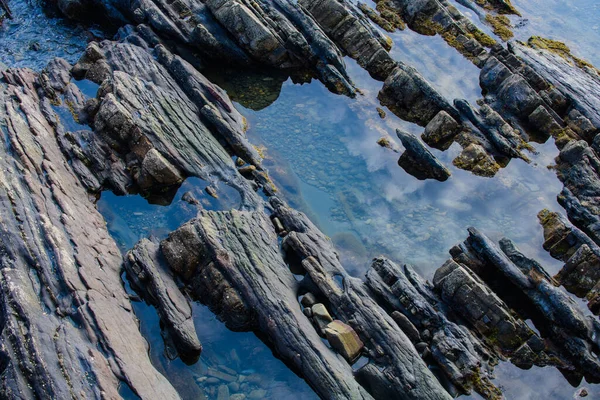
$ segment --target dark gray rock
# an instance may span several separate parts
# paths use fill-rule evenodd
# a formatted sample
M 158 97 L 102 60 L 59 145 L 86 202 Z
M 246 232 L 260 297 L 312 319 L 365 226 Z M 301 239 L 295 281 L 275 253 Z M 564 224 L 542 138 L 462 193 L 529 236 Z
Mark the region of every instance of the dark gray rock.
M 158 243 L 143 238 L 125 257 L 125 268 L 137 293 L 144 293 L 143 297 L 156 308 L 167 329 L 169 334 L 177 349 L 180 357 L 189 364 L 197 361 L 200 355 L 202 347 L 198 339 L 192 318 L 192 310 L 188 301 L 178 287 L 171 275 L 158 260 L 160 256 Z
M 276 215 L 289 233 L 284 238 L 282 245 L 287 261 L 302 267 L 306 272 L 307 284 L 318 289 L 319 295 L 328 298 L 328 310 L 339 319 L 351 326 L 365 345 L 364 353 L 371 361 L 357 371 L 357 378 L 373 396 L 378 397 L 383 393 L 400 398 L 423 398 L 432 399 L 450 397 L 430 372 L 410 341 L 394 321 L 376 302 L 369 294 L 363 282 L 348 275 L 342 266 L 330 240 L 314 226 L 304 214 L 288 208 L 274 197 L 271 201 Z M 385 368 L 385 373 L 380 372 Z
M 435 179 L 439 181 L 445 181 L 450 177 L 451 173 L 418 139 L 415 135 L 397 129 L 397 135 L 401 140 L 405 149 L 404 153 L 399 158 L 398 163 L 406 172 L 421 180 L 428 179 Z
M 318 394 L 326 398 L 372 398 L 354 379 L 351 367 L 326 347 L 308 319 L 302 312 L 296 296 L 298 283 L 286 265 L 279 250 L 278 237 L 268 216 L 261 211 L 247 212 L 234 210 L 226 212 L 202 211 L 197 218 L 182 226 L 160 244 L 166 265 L 178 273 L 186 283 L 193 296 L 209 306 L 231 330 L 258 330 L 266 337 L 280 357 L 306 379 Z
M 394 114 L 407 121 L 413 122 L 422 126 L 426 126 L 440 111 L 445 111 L 452 117 L 458 118 L 458 113 L 450 104 L 447 100 L 442 97 L 414 68 L 399 63 L 397 67 L 386 80 L 382 89 L 379 93 L 378 97 L 382 105 L 387 106 Z
M 365 69 L 376 79 L 385 80 L 395 67 L 396 63 L 387 52 L 391 46 L 391 40 L 380 33 L 370 23 L 351 2 L 332 0 L 300 0 L 299 4 L 305 8 L 315 19 L 332 40 L 351 57 L 357 60 L 358 64 Z
M 600 325 L 597 320 L 590 316 L 585 316 L 574 301 L 561 289 L 554 286 L 552 281 L 548 279 L 547 274 L 541 273 L 538 266 L 517 250 L 515 246 L 506 239 L 502 241 L 502 250 L 474 228 L 469 228 L 470 235 L 465 244 L 468 253 L 463 253 L 464 256 L 477 258 L 481 266 L 478 273 L 482 277 L 496 280 L 494 285 L 498 286 L 497 278 L 504 279 L 505 288 L 503 292 L 508 301 L 516 302 L 517 306 L 523 310 L 529 309 L 534 322 L 540 331 L 544 333 L 556 349 L 556 355 L 566 363 L 574 366 L 578 375 L 593 380 L 598 380 L 600 371 L 600 363 L 597 356 Z M 454 259 L 466 259 L 455 251 Z
M 209 0 L 202 2 L 172 2 L 161 0 L 129 3 L 112 0 L 58 0 L 58 7 L 68 16 L 75 19 L 85 19 L 94 8 L 104 9 L 110 19 L 120 25 L 127 23 L 148 25 L 162 37 L 171 38 L 198 51 L 204 61 L 217 65 L 224 62 L 237 66 L 259 65 L 287 70 L 311 69 L 333 92 L 354 95 L 354 88 L 347 75 L 341 53 L 336 46 L 326 35 L 308 12 L 296 2 L 287 0 L 261 0 L 252 3 L 245 0 Z M 97 71 L 106 71 L 99 63 Z
M 408 266 L 400 267 L 385 258 L 376 258 L 367 274 L 367 285 L 389 309 L 395 310 L 390 314 L 415 345 L 419 344 L 429 346 L 433 358 L 455 386 L 465 393 L 475 390 L 487 398 L 500 395 L 499 389 L 494 386 L 488 376 L 495 361 L 495 356 L 490 353 L 484 344 L 465 328 L 449 321 L 442 310 L 444 306 L 442 302 L 426 283 Z M 422 338 L 428 342 L 423 343 L 419 331 L 429 333 Z
M 2 344 L 4 364 L 0 392 L 8 398 L 70 398 L 75 394 L 88 398 L 119 398 L 118 389 L 120 382 L 124 382 L 141 398 L 179 399 L 177 392 L 149 361 L 147 344 L 141 334 L 127 294 L 121 280 L 121 254 L 107 230 L 105 221 L 90 200 L 77 172 L 67 161 L 59 143 L 66 128 L 51 107 L 44 88 L 53 87 L 55 97 L 66 92 L 64 79 L 51 78 L 67 76 L 55 70 L 44 79 L 27 69 L 10 69 L 3 72 L 3 79 L 0 83 L 0 118 L 7 140 L 0 148 L 0 159 L 3 185 L 0 189 L 2 272 L 0 291 Z
M 460 131 L 461 127 L 457 121 L 446 112 L 442 110 L 426 125 L 424 132 L 421 137 L 425 143 L 432 147 L 442 150 L 447 150 L 452 143 L 454 138 Z

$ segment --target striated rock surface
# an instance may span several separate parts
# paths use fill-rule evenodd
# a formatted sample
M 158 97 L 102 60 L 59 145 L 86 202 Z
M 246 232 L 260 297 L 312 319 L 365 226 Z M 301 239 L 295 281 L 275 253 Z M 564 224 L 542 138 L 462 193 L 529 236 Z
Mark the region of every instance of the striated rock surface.
M 6 361 L 2 365 L 1 392 L 9 398 L 118 398 L 118 386 L 127 385 L 142 398 L 180 398 L 167 380 L 154 369 L 147 355 L 147 345 L 139 331 L 137 322 L 121 280 L 121 255 L 74 168 L 67 162 L 61 150 L 61 137 L 65 129 L 46 94 L 51 87 L 56 95 L 77 89 L 56 76 L 68 77 L 68 69 L 62 69 L 61 75 L 37 74 L 27 69 L 9 69 L 4 71 L 0 86 L 0 118 L 6 141 L 1 148 L 2 178 L 0 188 L 2 228 L 1 307 L 1 348 Z M 59 60 L 54 66 L 69 66 Z
M 444 313 L 443 303 L 433 291 L 432 287 L 415 273 L 413 269 L 407 265 L 400 267 L 391 261 L 384 258 L 376 258 L 366 276 L 366 283 L 376 294 L 379 300 L 392 310 L 391 316 L 416 346 L 426 345 L 431 357 L 447 376 L 454 387 L 446 387 L 451 393 L 456 392 L 470 393 L 473 389 L 487 398 L 496 398 L 502 395 L 490 380 L 491 370 L 497 360 L 495 355 L 475 336 L 468 329 L 449 320 Z
M 448 101 L 441 96 L 415 69 L 400 63 L 397 67 L 386 80 L 384 85 L 378 96 L 381 104 L 387 107 L 402 119 L 415 123 L 422 126 L 426 126 L 440 111 L 444 111 L 452 116 L 458 116 L 457 112 Z
M 75 19 L 89 19 L 89 12 L 95 8 L 104 10 L 110 19 L 117 23 L 146 24 L 164 38 L 171 38 L 196 50 L 202 55 L 202 59 L 212 62 L 224 62 L 234 65 L 256 65 L 288 70 L 309 70 L 316 75 L 334 92 L 349 95 L 354 95 L 354 87 L 347 76 L 341 53 L 307 12 L 297 2 L 288 0 L 262 0 L 255 2 L 240 0 L 179 1 L 174 2 L 162 1 L 124 2 L 109 0 L 57 0 L 59 8 L 68 16 Z
M 250 212 L 238 211 L 216 212 L 202 211 L 198 217 L 176 230 L 160 244 L 165 265 L 180 275 L 195 298 L 209 306 L 231 330 L 256 330 L 281 358 L 296 371 L 324 398 L 378 398 L 385 394 L 414 399 L 450 398 L 420 359 L 412 344 L 394 322 L 369 295 L 361 282 L 352 278 L 343 270 L 329 241 L 304 215 L 289 209 L 274 196 L 271 201 L 274 211 L 273 222 L 261 211 Z M 339 357 L 321 341 L 318 330 L 320 325 L 314 327 L 301 307 L 297 297 L 310 287 L 313 294 L 303 297 L 303 305 L 312 307 L 309 316 L 321 315 L 321 320 L 331 313 L 337 321 L 325 323 L 321 329 L 332 345 L 348 362 Z M 372 361 L 358 370 L 356 380 L 349 362 L 355 361 L 364 344 L 365 353 Z M 283 254 L 280 249 L 275 226 L 283 226 Z M 293 272 L 306 274 L 302 281 L 295 280 Z M 322 303 L 312 304 L 319 300 L 327 301 L 327 310 Z M 386 368 L 386 374 L 380 373 L 380 368 Z

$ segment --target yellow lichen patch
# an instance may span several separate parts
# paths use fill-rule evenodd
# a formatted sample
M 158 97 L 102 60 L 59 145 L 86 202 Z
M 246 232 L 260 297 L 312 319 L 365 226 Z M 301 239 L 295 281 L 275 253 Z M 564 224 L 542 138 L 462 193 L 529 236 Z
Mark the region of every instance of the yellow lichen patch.
M 576 66 L 583 69 L 587 67 L 593 69 L 600 74 L 600 70 L 595 67 L 590 63 L 583 59 L 579 58 L 572 54 L 570 49 L 565 43 L 550 39 L 545 38 L 538 36 L 532 36 L 528 41 L 528 45 L 533 48 L 538 48 L 547 50 L 552 52 L 562 57 L 567 60 L 574 62 Z
M 405 30 L 406 25 L 400 16 L 396 13 L 390 9 L 386 7 L 380 7 L 378 4 L 377 9 L 380 13 L 381 17 L 387 21 L 398 30 Z
M 491 37 L 482 31 L 478 29 L 476 29 L 471 32 L 472 37 L 479 42 L 482 46 L 486 47 L 490 47 L 496 44 L 496 41 Z
M 475 0 L 476 4 L 485 10 L 494 11 L 500 14 L 511 14 L 521 16 L 521 14 L 512 4 L 509 0 L 497 1 L 479 0 Z
M 392 147 L 391 143 L 389 139 L 385 137 L 381 137 L 377 142 L 378 145 L 385 148 L 391 149 Z
M 441 36 L 447 44 L 454 48 L 470 61 L 476 64 L 477 63 L 476 58 L 473 54 L 472 55 L 458 39 L 457 41 L 457 36 L 453 33 L 449 31 L 441 33 Z M 471 33 L 464 36 L 471 37 Z
M 259 146 L 253 145 L 254 149 L 256 150 L 258 154 L 261 158 L 261 159 L 265 159 L 266 158 L 265 155 L 266 150 L 267 150 L 265 146 Z
M 376 11 L 363 3 L 359 3 L 358 7 L 364 14 L 383 29 L 389 32 L 393 32 L 397 30 L 404 30 L 406 26 L 403 20 L 397 13 L 390 9 L 387 3 L 387 0 L 376 1 Z
M 508 17 L 504 15 L 496 15 L 496 16 L 487 13 L 486 18 L 487 23 L 491 26 L 495 34 L 499 37 L 504 41 L 507 41 L 513 37 L 514 35 L 511 29 L 512 27 L 510 21 Z
M 503 399 L 502 391 L 497 387 L 493 384 L 487 376 L 483 376 L 480 370 L 476 370 L 472 375 L 467 378 L 467 385 L 473 387 L 477 393 L 481 395 L 485 398 L 491 400 L 498 400 Z

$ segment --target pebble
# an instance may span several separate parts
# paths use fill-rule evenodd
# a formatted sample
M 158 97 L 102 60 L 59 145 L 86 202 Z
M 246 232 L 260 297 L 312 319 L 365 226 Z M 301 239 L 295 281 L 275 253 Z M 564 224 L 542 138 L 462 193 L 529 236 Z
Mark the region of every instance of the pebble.
M 263 389 L 258 389 L 250 392 L 248 396 L 249 399 L 263 399 L 267 395 L 267 391 Z

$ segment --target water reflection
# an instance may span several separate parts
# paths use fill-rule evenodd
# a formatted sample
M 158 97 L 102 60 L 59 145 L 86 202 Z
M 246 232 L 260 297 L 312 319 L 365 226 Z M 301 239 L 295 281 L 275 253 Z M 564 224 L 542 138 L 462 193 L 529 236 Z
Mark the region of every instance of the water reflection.
M 172 202 L 168 205 L 153 204 L 146 199 L 139 195 L 117 196 L 111 192 L 103 192 L 97 204 L 97 208 L 105 218 L 109 232 L 118 244 L 122 252 L 129 251 L 140 239 L 152 236 L 161 239 L 196 215 L 199 207 L 182 200 L 183 195 L 188 193 L 199 202 L 201 208 L 212 210 L 222 210 L 240 207 L 241 199 L 238 191 L 222 183 L 212 183 L 218 193 L 218 199 L 209 195 L 205 190 L 210 183 L 196 177 L 186 179 L 174 196 Z
M 432 150 L 451 170 L 453 176 L 446 182 L 418 181 L 397 166 L 397 154 L 378 145 L 376 141 L 384 133 L 393 133 L 396 126 L 419 133 L 419 128 L 399 120 L 390 114 L 382 121 L 375 109 L 374 91 L 367 89 L 363 97 L 353 100 L 331 94 L 318 83 L 300 87 L 286 82 L 277 102 L 259 113 L 245 110 L 250 126 L 248 134 L 252 142 L 263 144 L 276 165 L 282 157 L 292 170 L 275 169 L 270 173 L 295 206 L 307 208 L 327 235 L 340 242 L 343 256 L 352 262 L 346 266 L 354 275 L 363 276 L 366 266 L 365 259 L 382 253 L 396 260 L 414 264 L 429 278 L 448 256 L 448 249 L 465 238 L 467 226 L 477 226 L 493 238 L 505 235 L 513 239 L 527 254 L 546 262 L 554 273 L 559 267 L 541 247 L 543 236 L 535 215 L 544 207 L 560 210 L 555 198 L 562 186 L 553 171 L 547 168 L 558 153 L 552 141 L 538 146 L 539 155 L 532 155 L 533 163 L 527 164 L 520 160 L 514 160 L 493 179 L 478 177 L 452 166 L 452 160 L 460 151 L 456 144 L 445 152 Z M 399 149 L 401 143 L 392 137 Z
M 515 30 L 515 38 L 525 40 L 534 35 L 546 37 L 564 42 L 573 50 L 576 55 L 596 65 L 600 65 L 600 55 L 598 51 L 598 44 L 600 40 L 600 3 L 595 0 L 512 0 L 513 5 L 519 10 L 527 21 L 519 28 Z
M 184 364 L 180 359 L 170 360 L 165 356 L 165 345 L 160 332 L 158 316 L 154 308 L 139 302 L 134 302 L 133 306 L 136 314 L 140 320 L 142 333 L 150 345 L 150 357 L 153 364 L 173 385 L 183 400 L 216 399 L 228 398 L 232 400 L 255 399 L 314 399 L 318 398 L 306 383 L 292 372 L 279 360 L 273 356 L 270 349 L 252 333 L 242 333 L 229 331 L 206 307 L 193 302 L 193 314 L 197 332 L 203 347 L 203 351 L 199 362 L 190 366 Z M 219 397 L 219 392 L 228 393 L 229 397 Z

